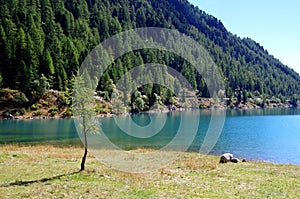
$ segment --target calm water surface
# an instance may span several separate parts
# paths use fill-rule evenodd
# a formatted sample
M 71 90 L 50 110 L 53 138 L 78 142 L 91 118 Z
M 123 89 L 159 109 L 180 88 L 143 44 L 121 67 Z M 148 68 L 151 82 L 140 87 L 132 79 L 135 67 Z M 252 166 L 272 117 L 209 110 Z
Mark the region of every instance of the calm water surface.
M 238 157 L 255 160 L 268 161 L 277 163 L 292 164 L 300 165 L 300 109 L 272 109 L 268 110 L 228 110 L 223 130 L 216 145 L 210 153 L 218 155 L 225 152 L 229 152 Z M 0 144 L 11 143 L 22 143 L 37 144 L 46 143 L 64 145 L 82 144 L 81 143 L 72 119 L 51 119 L 47 120 L 29 120 L 25 121 L 11 120 L 0 121 Z M 179 128 L 182 117 L 186 118 L 187 126 L 193 125 L 195 112 L 187 111 L 183 112 L 178 112 L 155 114 L 144 114 L 139 114 L 118 118 L 126 123 L 130 116 L 139 126 L 146 126 L 151 122 L 151 118 L 158 121 L 163 117 L 167 120 L 160 130 L 160 132 L 149 138 L 135 138 L 123 132 L 116 123 L 113 118 L 101 118 L 101 128 L 110 141 L 119 147 L 125 149 L 130 149 L 138 147 L 151 147 L 160 148 L 171 142 Z M 188 151 L 199 151 L 207 131 L 211 117 L 210 111 L 195 111 L 200 117 L 199 127 L 195 138 Z

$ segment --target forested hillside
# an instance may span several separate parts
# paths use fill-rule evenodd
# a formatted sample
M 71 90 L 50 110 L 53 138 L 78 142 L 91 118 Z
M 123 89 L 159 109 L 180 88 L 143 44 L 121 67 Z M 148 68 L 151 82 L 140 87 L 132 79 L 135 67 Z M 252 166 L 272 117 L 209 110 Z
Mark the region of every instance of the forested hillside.
M 81 63 L 93 47 L 113 35 L 122 31 L 140 27 L 162 27 L 176 29 L 194 38 L 207 49 L 223 73 L 226 84 L 226 96 L 231 99 L 235 99 L 239 102 L 253 98 L 270 99 L 272 98 L 284 102 L 288 101 L 295 105 L 299 97 L 300 85 L 300 77 L 296 72 L 284 65 L 278 60 L 272 56 L 259 44 L 248 38 L 240 38 L 227 31 L 221 21 L 190 4 L 185 0 L 64 0 L 0 0 L 0 87 L 21 91 L 15 98 L 18 98 L 19 106 L 30 106 L 43 96 L 47 89 L 62 91 L 68 91 L 72 84 L 72 77 L 76 75 Z M 129 53 L 112 63 L 112 68 L 105 78 L 100 80 L 99 91 L 109 91 L 109 84 L 113 84 L 121 74 L 138 64 L 156 62 L 160 62 L 174 68 L 186 76 L 195 89 L 199 90 L 199 97 L 210 97 L 201 78 L 189 64 L 178 58 L 160 61 L 164 53 L 152 50 L 147 52 L 141 51 Z M 149 106 L 154 103 L 152 99 L 155 93 L 160 95 L 164 104 L 170 103 L 170 96 L 165 88 L 152 86 L 144 94 L 149 98 L 145 102 Z M 2 91 L 2 99 L 8 96 Z M 1 106 L 8 105 L 2 102 Z M 109 101 L 109 96 L 104 97 Z

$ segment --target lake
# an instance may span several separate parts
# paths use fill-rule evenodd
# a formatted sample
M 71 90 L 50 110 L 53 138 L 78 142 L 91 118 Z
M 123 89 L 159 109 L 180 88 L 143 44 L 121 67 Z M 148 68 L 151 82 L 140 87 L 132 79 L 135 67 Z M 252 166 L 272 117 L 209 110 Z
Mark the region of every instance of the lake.
M 210 144 L 213 144 L 209 154 L 219 155 L 225 152 L 233 153 L 237 157 L 253 160 L 287 164 L 293 164 L 300 165 L 300 109 L 260 109 L 258 110 L 227 110 L 224 125 L 220 133 L 214 134 L 214 128 L 219 122 L 222 123 L 222 118 L 217 113 L 213 119 L 211 111 L 205 110 L 186 111 L 165 113 L 136 114 L 127 116 L 120 116 L 112 118 L 101 118 L 101 132 L 107 139 L 99 139 L 99 135 L 93 135 L 91 143 L 95 142 L 95 146 L 105 147 L 107 142 L 122 149 L 127 150 L 135 148 L 147 147 L 160 149 L 170 145 L 170 149 L 176 149 L 192 151 L 201 151 L 204 143 L 207 137 L 213 140 Z M 33 144 L 76 145 L 82 145 L 76 129 L 73 119 L 46 119 L 42 120 L 6 120 L 0 121 L 0 144 L 16 143 Z M 206 133 L 210 127 L 213 133 Z M 217 123 L 213 123 L 214 119 Z M 210 134 L 211 138 L 207 135 Z

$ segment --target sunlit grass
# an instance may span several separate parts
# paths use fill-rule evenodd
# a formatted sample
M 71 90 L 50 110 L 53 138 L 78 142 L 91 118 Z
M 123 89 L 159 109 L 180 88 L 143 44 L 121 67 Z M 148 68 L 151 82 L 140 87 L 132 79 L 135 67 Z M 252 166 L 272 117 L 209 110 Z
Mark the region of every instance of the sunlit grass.
M 142 174 L 137 174 L 122 172 L 106 167 L 90 155 L 87 160 L 86 171 L 79 173 L 80 159 L 83 152 L 82 148 L 76 147 L 31 146 L 5 145 L 0 147 L 0 198 L 52 198 L 56 197 L 79 198 L 189 198 L 300 198 L 300 167 L 291 165 L 280 165 L 258 162 L 250 162 L 235 164 L 218 164 L 218 157 L 201 155 L 194 153 L 182 153 L 180 158 L 167 167 L 155 171 Z M 141 149 L 140 152 L 147 152 L 147 149 Z

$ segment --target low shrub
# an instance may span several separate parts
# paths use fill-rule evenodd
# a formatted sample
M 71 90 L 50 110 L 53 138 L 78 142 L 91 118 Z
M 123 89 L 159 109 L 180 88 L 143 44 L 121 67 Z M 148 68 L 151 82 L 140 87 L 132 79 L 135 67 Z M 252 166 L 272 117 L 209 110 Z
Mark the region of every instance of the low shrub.
M 35 111 L 42 107 L 42 105 L 40 104 L 34 104 L 29 108 L 33 111 Z
M 59 112 L 59 111 L 58 107 L 54 107 L 56 106 L 52 107 L 48 110 L 48 112 L 52 117 L 58 114 Z

